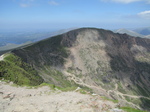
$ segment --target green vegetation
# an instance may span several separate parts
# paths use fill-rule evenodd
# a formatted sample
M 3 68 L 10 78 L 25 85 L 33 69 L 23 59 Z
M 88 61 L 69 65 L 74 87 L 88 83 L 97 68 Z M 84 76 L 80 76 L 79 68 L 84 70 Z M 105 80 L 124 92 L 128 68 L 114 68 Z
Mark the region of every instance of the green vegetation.
M 127 112 L 147 112 L 145 111 L 139 110 L 129 107 L 121 107 L 121 109 Z
M 144 88 L 143 88 L 137 84 L 138 85 L 136 85 L 138 89 L 138 93 L 139 93 L 144 96 L 149 97 L 149 93 L 148 95 L 147 93 Z
M 49 66 L 46 67 L 46 66 L 41 70 L 39 71 L 43 71 L 41 73 L 44 77 L 46 73 L 46 76 L 47 74 L 49 78 L 47 82 L 47 83 L 54 84 L 59 87 L 64 88 L 71 87 L 75 86 L 73 87 L 77 87 L 77 83 L 76 85 L 73 81 L 69 81 L 67 78 L 67 77 L 64 76 L 63 73 L 57 70 L 56 69 Z
M 126 96 L 124 96 L 127 101 L 130 102 L 134 103 L 134 104 L 138 105 L 142 104 L 142 101 L 138 98 L 133 98 Z
M 78 87 L 67 87 L 63 88 L 58 86 L 53 85 L 55 84 L 44 83 L 46 82 L 42 83 L 39 85 L 35 86 L 25 85 L 21 85 L 21 87 L 24 86 L 22 87 L 27 87 L 27 89 L 29 89 L 36 88 L 34 89 L 39 88 L 44 86 L 48 86 L 51 90 L 56 90 L 56 87 L 59 91 L 60 90 L 64 92 L 77 90 L 75 89 Z M 16 84 L 14 84 L 11 86 L 18 87 L 18 85 Z M 6 82 L 8 81 L 6 80 L 5 80 Z M 20 86 L 20 85 L 19 84 L 19 86 Z
M 118 103 L 118 100 L 116 100 L 110 99 L 104 96 L 101 96 L 102 99 L 105 100 L 111 101 L 115 103 Z
M 64 92 L 71 91 L 77 90 L 75 89 L 78 88 L 74 86 L 70 87 L 66 87 L 64 88 L 58 87 L 56 86 L 56 88 Z
M 92 89 L 85 86 L 80 86 L 82 85 L 78 86 L 80 85 L 77 86 L 84 90 L 89 91 L 87 92 L 93 93 L 93 90 Z
M 41 74 L 43 73 L 44 76 L 46 74 L 50 76 L 48 77 L 50 77 L 48 82 L 46 82 L 54 85 L 55 85 L 55 87 L 62 91 L 72 91 L 76 89 L 78 87 L 82 88 L 82 89 L 87 91 L 92 92 L 92 89 L 89 88 L 84 86 L 79 85 L 72 81 L 69 81 L 66 76 L 65 76 L 59 71 L 54 68 L 50 67 L 46 66 L 48 67 L 43 68 Z
M 0 79 L 5 78 L 3 79 L 12 81 L 18 85 L 31 85 L 33 86 L 41 84 L 43 81 L 43 80 L 33 68 L 28 64 L 22 61 L 21 58 L 18 57 L 13 54 L 9 53 L 10 54 L 7 54 L 3 61 L 0 61 Z
M 47 86 L 54 90 L 55 89 L 55 85 L 46 83 L 43 83 L 37 86 L 34 87 L 36 88 L 46 86 Z
M 118 91 L 120 91 L 122 93 L 126 94 L 126 92 L 123 88 L 121 83 L 119 81 L 118 84 Z
M 69 91 L 73 91 L 78 87 L 71 86 L 73 87 L 63 87 L 65 88 L 57 86 L 56 86 L 53 84 L 45 83 L 40 84 L 39 86 L 35 86 L 35 88 L 46 86 L 50 87 L 52 90 L 56 89 L 57 87 L 57 89 L 62 91 L 65 92 Z
M 131 101 L 130 97 L 126 96 L 125 95 L 125 99 L 129 102 L 131 102 Z
M 149 63 L 150 65 L 150 58 L 149 60 L 150 54 L 150 53 L 146 52 L 142 54 L 145 54 L 143 55 L 142 55 L 135 57 L 136 60 L 140 62 L 142 62 Z
M 140 99 L 142 102 L 141 106 L 146 109 L 150 110 L 150 100 L 145 98 L 140 98 Z
M 79 89 L 79 92 L 82 94 L 87 94 L 87 92 L 83 89 Z

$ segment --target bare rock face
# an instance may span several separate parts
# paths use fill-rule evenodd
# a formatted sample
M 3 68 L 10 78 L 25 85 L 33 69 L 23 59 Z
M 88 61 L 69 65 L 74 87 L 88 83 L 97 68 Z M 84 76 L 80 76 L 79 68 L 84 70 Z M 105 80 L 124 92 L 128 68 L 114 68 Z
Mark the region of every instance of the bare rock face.
M 89 28 L 83 28 L 74 30 L 64 34 L 49 38 L 22 49 L 18 49 L 11 52 L 20 57 L 38 71 L 45 81 L 60 86 L 59 81 L 54 79 L 54 75 L 51 73 L 56 73 L 56 70 L 62 73 L 61 77 L 62 77 L 66 80 L 72 81 L 77 84 L 91 88 L 99 95 L 103 95 L 120 100 L 124 100 L 127 103 L 135 107 L 140 108 L 145 108 L 149 109 L 150 95 L 150 39 L 138 38 L 134 37 L 124 34 L 113 33 L 113 32 L 101 29 Z

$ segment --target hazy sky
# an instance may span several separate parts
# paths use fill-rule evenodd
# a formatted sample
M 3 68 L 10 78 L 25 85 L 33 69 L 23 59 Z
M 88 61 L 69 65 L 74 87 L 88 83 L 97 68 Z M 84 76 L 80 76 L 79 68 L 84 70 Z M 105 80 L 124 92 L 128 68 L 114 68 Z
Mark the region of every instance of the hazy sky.
M 74 27 L 95 27 L 111 29 L 124 28 L 129 28 L 146 27 L 150 26 L 150 0 L 0 0 L 0 30 L 7 29 L 22 29 L 27 28 L 40 29 L 45 28 L 56 29 L 60 29 Z

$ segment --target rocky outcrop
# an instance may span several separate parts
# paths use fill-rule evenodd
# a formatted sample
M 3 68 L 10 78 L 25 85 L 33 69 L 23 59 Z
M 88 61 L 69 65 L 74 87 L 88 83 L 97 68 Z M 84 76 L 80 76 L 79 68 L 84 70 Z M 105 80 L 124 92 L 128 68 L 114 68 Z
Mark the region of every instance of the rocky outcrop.
M 117 109 L 119 108 L 117 101 L 115 104 L 113 101 L 104 99 L 104 98 L 97 95 L 93 96 L 90 94 L 82 94 L 78 91 L 63 92 L 55 88 L 55 90 L 48 87 L 49 86 L 44 86 L 36 88 L 32 88 L 28 89 L 27 87 L 15 87 L 10 84 L 4 82 L 0 82 L 0 107 L 0 111 L 3 112 L 56 112 L 54 111 L 63 112 L 80 112 L 78 111 L 87 112 L 105 112 L 103 111 L 112 112 L 125 112 L 121 109 Z

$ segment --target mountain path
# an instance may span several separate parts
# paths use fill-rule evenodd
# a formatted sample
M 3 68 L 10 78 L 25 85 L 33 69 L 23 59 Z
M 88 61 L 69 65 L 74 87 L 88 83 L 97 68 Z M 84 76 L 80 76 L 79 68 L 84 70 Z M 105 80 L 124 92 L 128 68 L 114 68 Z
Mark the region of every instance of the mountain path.
M 128 102 L 125 98 L 124 96 L 127 96 L 133 98 L 142 98 L 149 99 L 150 101 L 150 98 L 149 97 L 141 96 L 131 95 L 122 93 L 118 91 L 118 86 L 119 85 L 115 84 L 115 89 L 114 90 L 110 90 L 106 91 L 106 90 L 100 87 L 95 86 L 91 85 L 89 85 L 85 83 L 80 79 L 72 74 L 64 71 L 64 72 L 66 75 L 71 77 L 71 81 L 72 80 L 76 83 L 80 85 L 82 85 L 90 88 L 94 88 L 98 89 L 107 94 L 110 95 L 110 92 L 114 92 L 115 93 L 119 96 L 120 95 L 124 101 L 131 105 L 132 105 L 137 108 L 140 109 L 142 109 L 140 107 L 131 102 Z
M 118 86 L 119 85 L 115 84 L 115 89 L 113 90 L 109 90 L 108 93 L 109 95 L 111 91 L 112 93 L 112 91 L 118 94 L 118 95 L 131 97 L 134 98 L 142 98 L 149 99 L 150 101 L 150 98 L 149 97 L 141 96 L 131 95 L 122 93 L 118 91 Z
M 105 92 L 106 92 L 106 91 L 106 90 L 97 86 L 89 85 L 85 83 L 80 79 L 77 79 L 77 77 L 73 75 L 70 74 L 72 73 L 64 72 L 66 74 L 70 76 L 71 76 L 71 80 L 72 80 L 76 83 L 81 85 L 93 88 L 96 88 L 101 90 Z M 122 93 L 118 91 L 111 90 L 107 91 L 108 94 L 110 94 L 111 91 L 112 91 L 118 94 L 119 95 L 126 96 L 134 98 L 145 98 L 150 100 L 150 98 L 149 97 L 141 96 L 131 95 Z M 115 84 L 115 90 L 117 90 L 118 86 L 119 85 Z M 79 81 L 80 81 L 80 82 L 79 83 Z
M 77 79 L 79 78 L 73 75 L 70 75 L 72 74 L 64 71 L 65 74 L 68 74 L 66 75 L 71 77 L 71 81 L 72 80 L 76 83 L 80 85 L 85 86 L 90 88 L 94 88 L 99 89 L 106 93 L 106 90 L 102 88 L 96 86 L 90 85 L 89 85 L 85 83 L 80 79 Z
M 0 57 L 0 61 L 1 61 L 5 58 L 4 57 L 2 54 Z

